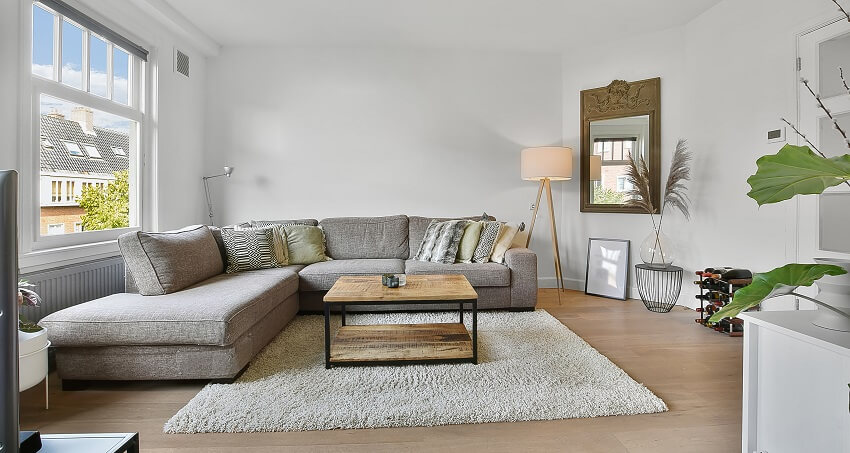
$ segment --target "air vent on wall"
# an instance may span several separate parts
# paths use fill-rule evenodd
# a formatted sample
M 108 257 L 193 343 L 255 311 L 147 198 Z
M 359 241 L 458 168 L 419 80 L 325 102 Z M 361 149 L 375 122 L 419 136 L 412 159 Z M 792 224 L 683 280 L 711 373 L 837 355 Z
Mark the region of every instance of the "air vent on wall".
M 189 77 L 189 56 L 175 48 L 174 51 L 174 71 L 184 75 L 184 76 Z

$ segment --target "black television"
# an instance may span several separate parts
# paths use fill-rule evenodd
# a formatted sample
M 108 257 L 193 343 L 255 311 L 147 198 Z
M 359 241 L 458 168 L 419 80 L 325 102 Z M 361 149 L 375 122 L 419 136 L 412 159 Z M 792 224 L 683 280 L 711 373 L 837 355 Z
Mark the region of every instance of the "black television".
M 18 273 L 17 232 L 17 171 L 0 171 L 0 411 L 0 453 L 17 452 L 19 448 L 19 410 L 18 355 L 18 315 L 17 292 Z

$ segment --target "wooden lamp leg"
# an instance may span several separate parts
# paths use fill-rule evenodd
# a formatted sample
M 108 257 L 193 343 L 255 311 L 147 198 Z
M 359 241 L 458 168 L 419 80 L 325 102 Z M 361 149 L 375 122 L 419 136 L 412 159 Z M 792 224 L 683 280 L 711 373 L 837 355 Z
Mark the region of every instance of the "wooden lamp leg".
M 535 204 L 534 205 L 532 217 L 529 228 L 526 243 L 526 249 L 530 244 L 530 242 L 537 215 L 544 186 L 545 185 L 544 180 L 540 180 L 540 182 Z
M 556 277 L 558 281 L 558 286 L 561 292 L 566 288 L 563 281 L 557 236 L 555 219 L 550 180 L 548 178 L 544 180 L 546 188 L 551 227 L 551 231 L 553 244 L 554 260 Z

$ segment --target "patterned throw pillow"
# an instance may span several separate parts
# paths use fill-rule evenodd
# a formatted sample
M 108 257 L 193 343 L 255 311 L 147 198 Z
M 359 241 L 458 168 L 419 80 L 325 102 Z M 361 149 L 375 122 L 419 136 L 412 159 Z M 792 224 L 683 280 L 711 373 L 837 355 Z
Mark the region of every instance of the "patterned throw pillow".
M 486 221 L 483 226 L 478 244 L 473 255 L 472 262 L 477 263 L 486 263 L 489 261 L 494 249 L 502 224 L 501 222 L 493 221 Z
M 281 266 L 281 260 L 285 258 L 277 254 L 275 244 L 275 227 L 247 229 L 240 230 L 227 228 L 221 230 L 222 238 L 225 246 L 227 257 L 226 273 L 234 273 L 249 270 L 272 268 Z
M 449 264 L 454 263 L 457 256 L 458 248 L 460 241 L 469 222 L 466 220 L 453 220 L 442 222 L 433 220 L 429 225 L 422 240 L 418 251 L 414 259 L 421 261 L 428 261 Z

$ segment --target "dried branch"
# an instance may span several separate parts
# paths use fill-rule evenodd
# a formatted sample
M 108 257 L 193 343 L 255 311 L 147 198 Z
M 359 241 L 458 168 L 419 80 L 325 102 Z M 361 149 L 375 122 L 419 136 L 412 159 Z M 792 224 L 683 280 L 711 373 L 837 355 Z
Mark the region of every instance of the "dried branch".
M 837 0 L 832 0 L 838 7 L 839 11 L 847 18 L 848 22 L 850 22 L 850 15 L 841 5 Z
M 832 114 L 832 113 L 825 105 L 822 101 L 820 95 L 814 92 L 810 85 L 808 79 L 802 78 L 801 82 L 807 89 L 811 94 L 817 101 L 820 108 L 830 119 L 833 123 L 833 127 L 841 134 L 848 148 L 850 148 L 850 139 L 847 134 Z
M 843 85 L 848 94 L 849 96 L 850 94 L 850 86 L 848 86 L 848 83 L 844 76 L 842 67 L 839 67 L 839 75 Z
M 671 164 L 670 170 L 665 188 L 664 201 L 661 216 L 663 220 L 664 209 L 668 206 L 678 209 L 689 220 L 689 199 L 686 193 L 687 188 L 684 181 L 690 181 L 690 162 L 692 157 L 687 146 L 687 141 L 683 139 L 679 139 Z
M 633 155 L 630 155 L 626 171 L 626 175 L 633 188 L 626 193 L 630 198 L 626 204 L 630 206 L 635 206 L 640 208 L 650 214 L 654 213 L 655 209 L 652 203 L 651 196 L 651 177 L 649 168 L 645 158 L 639 156 L 636 161 Z
M 819 150 L 816 145 L 809 140 L 806 134 L 802 133 L 796 126 L 783 117 L 779 119 L 789 126 L 799 137 L 803 138 L 809 147 L 823 157 L 827 158 L 824 153 Z

